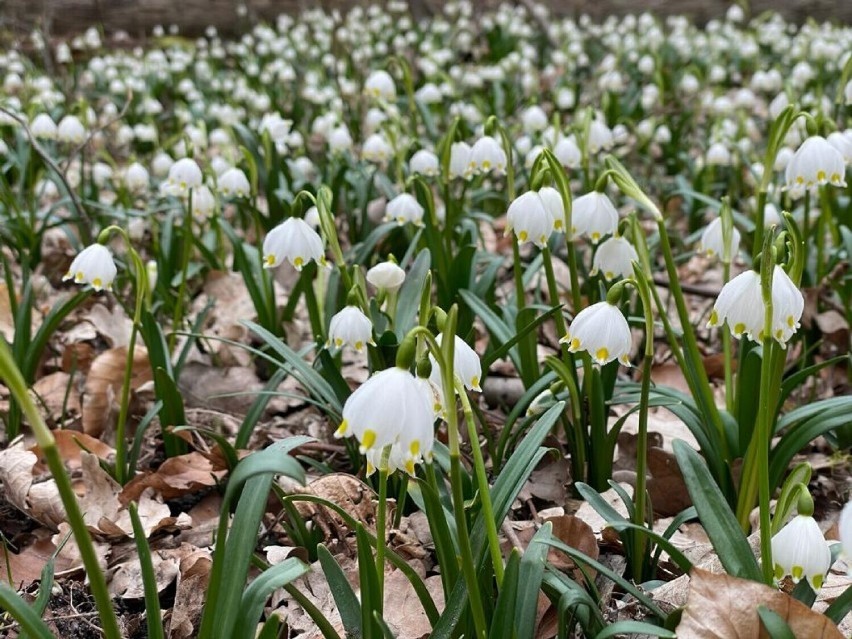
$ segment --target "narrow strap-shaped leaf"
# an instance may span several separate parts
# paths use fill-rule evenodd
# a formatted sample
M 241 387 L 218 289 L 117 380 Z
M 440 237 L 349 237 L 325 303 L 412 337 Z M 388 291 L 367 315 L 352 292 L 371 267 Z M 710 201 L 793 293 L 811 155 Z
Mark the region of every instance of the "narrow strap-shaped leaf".
M 398 338 L 402 339 L 409 330 L 414 326 L 414 322 L 419 306 L 420 299 L 424 283 L 431 264 L 430 250 L 426 249 L 419 252 L 400 290 L 397 307 L 397 312 L 395 320 L 394 331 Z
M 841 595 L 834 600 L 825 611 L 824 615 L 836 624 L 840 623 L 852 609 L 852 586 L 849 586 Z
M 9 585 L 0 580 L 0 607 L 7 611 L 33 639 L 55 639 L 48 627 L 45 623 L 37 614 Z
M 513 639 L 517 636 L 515 632 L 516 628 L 516 607 L 519 588 L 519 580 L 521 557 L 520 552 L 516 549 L 512 549 L 505 567 L 504 577 L 492 618 L 489 639 Z
M 515 608 L 514 622 L 515 633 L 518 639 L 533 639 L 535 630 L 535 624 L 538 611 L 538 600 L 545 569 L 547 555 L 549 548 L 545 542 L 552 537 L 552 523 L 547 521 L 536 533 L 530 542 L 520 562 L 519 575 L 518 581 L 521 586 L 517 593 L 517 602 Z
M 757 609 L 761 624 L 771 638 L 772 639 L 796 639 L 795 635 L 790 628 L 786 621 L 774 611 L 764 605 L 759 605 Z
M 658 637 L 662 637 L 668 639 L 675 639 L 676 635 L 673 631 L 654 625 L 648 623 L 630 620 L 626 620 L 617 622 L 607 627 L 595 636 L 595 639 L 605 639 L 619 635 L 632 635 L 637 634 Z
M 608 522 L 607 526 L 611 527 L 620 533 L 623 530 L 632 530 L 644 535 L 655 542 L 658 546 L 667 552 L 672 560 L 684 573 L 688 573 L 692 566 L 691 561 L 667 539 L 658 533 L 643 526 L 624 520 L 620 520 L 613 522 Z
M 279 564 L 273 566 L 264 571 L 250 583 L 243 593 L 235 627 L 244 632 L 248 629 L 256 628 L 263 613 L 264 606 L 269 597 L 276 589 L 280 588 L 305 574 L 310 570 L 309 566 L 297 558 L 291 557 Z
M 675 440 L 673 445 L 676 457 L 689 493 L 700 519 L 714 547 L 725 552 L 719 552 L 720 560 L 728 573 L 736 577 L 758 581 L 762 581 L 762 573 L 753 552 L 734 515 L 701 457 L 687 444 L 681 440 Z
M 164 635 L 156 576 L 153 565 L 150 549 L 142 523 L 139 517 L 136 503 L 130 503 L 128 508 L 130 515 L 134 536 L 134 540 L 139 558 L 143 585 L 148 637 L 150 639 L 163 639 Z
M 361 605 L 350 583 L 342 569 L 323 543 L 317 546 L 317 555 L 343 623 L 348 635 L 352 639 L 357 639 L 362 636 L 361 615 Z
M 257 639 L 278 639 L 282 623 L 280 615 L 271 615 L 265 622 Z
M 551 539 L 544 542 L 566 554 L 577 563 L 586 565 L 592 568 L 634 596 L 643 605 L 655 615 L 661 619 L 666 619 L 666 614 L 657 605 L 654 601 L 638 588 L 620 575 L 601 563 L 589 557 L 582 552 L 555 539 Z
M 31 607 L 33 611 L 37 616 L 42 617 L 50 600 L 52 587 L 54 582 L 55 553 L 47 562 L 41 571 L 39 585 L 39 591 L 36 599 L 33 603 Z M 24 629 L 19 635 L 18 639 L 31 639 L 26 631 Z
M 252 431 L 254 427 L 260 419 L 270 400 L 273 396 L 272 392 L 266 392 L 264 393 L 259 393 L 251 405 L 242 422 L 234 442 L 234 448 L 238 449 L 245 448 L 248 444 Z M 269 391 L 274 391 L 284 380 L 288 374 L 286 368 L 279 368 L 272 376 L 267 384 L 266 389 Z
M 364 526 L 359 522 L 356 527 L 356 534 L 359 578 L 361 595 L 361 627 L 363 636 L 367 639 L 373 639 L 376 635 L 376 621 L 373 615 L 378 612 L 379 602 L 375 599 L 378 595 L 378 581 L 370 543 Z

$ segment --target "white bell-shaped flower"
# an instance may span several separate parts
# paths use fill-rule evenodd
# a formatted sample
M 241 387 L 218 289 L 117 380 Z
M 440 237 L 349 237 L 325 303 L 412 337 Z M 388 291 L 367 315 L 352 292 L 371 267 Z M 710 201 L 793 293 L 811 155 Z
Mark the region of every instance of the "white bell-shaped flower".
M 611 280 L 617 277 L 627 277 L 633 273 L 633 262 L 638 260 L 638 255 L 635 249 L 628 240 L 620 236 L 615 236 L 606 240 L 599 245 L 593 257 L 593 266 L 591 274 L 602 273 L 606 280 Z
M 95 291 L 110 290 L 117 273 L 117 269 L 113 260 L 112 254 L 106 246 L 99 244 L 94 244 L 87 247 L 76 256 L 64 277 L 63 281 L 73 279 L 76 284 L 90 284 Z
M 528 133 L 534 133 L 544 130 L 548 124 L 548 119 L 544 110 L 539 105 L 534 105 L 527 108 L 521 115 L 521 120 L 524 131 Z
M 407 370 L 394 366 L 373 375 L 349 396 L 343 408 L 343 419 L 334 437 L 354 436 L 359 440 L 361 453 L 368 453 L 373 450 L 380 450 L 399 441 L 403 432 L 417 434 L 418 438 L 408 441 L 408 450 L 404 453 L 414 458 L 423 451 L 429 442 L 420 441 L 419 434 L 433 433 L 434 415 L 431 401 L 423 385 L 417 382 L 417 378 Z
M 632 343 L 632 338 L 628 322 L 620 310 L 605 300 L 585 308 L 578 313 L 568 328 L 567 334 L 560 339 L 560 343 L 566 343 L 570 352 L 587 351 L 595 363 L 602 366 L 616 360 L 626 366 L 630 366 L 629 354 Z
M 432 421 L 426 426 L 426 420 L 419 420 L 403 428 L 392 446 L 387 464 L 389 473 L 402 470 L 413 476 L 415 472 L 415 465 L 424 460 L 431 463 L 434 443 L 434 421 L 438 414 L 433 411 Z M 367 467 L 366 472 L 369 477 L 381 463 L 382 449 L 374 448 L 365 452 Z M 418 377 L 415 382 L 429 402 L 440 401 L 436 400 L 432 385 L 429 381 Z M 439 411 L 442 406 L 438 404 Z
M 550 215 L 553 221 L 553 231 L 563 233 L 566 229 L 565 207 L 560 193 L 555 187 L 545 186 L 537 192 L 545 208 Z
M 385 221 L 396 221 L 400 226 L 408 222 L 412 223 L 416 226 L 422 226 L 425 211 L 413 195 L 406 193 L 401 193 L 387 203 L 385 217 Z
M 449 174 L 451 178 L 463 178 L 467 179 L 471 176 L 473 171 L 470 160 L 471 146 L 464 142 L 456 142 L 451 145 L 451 149 L 449 167 Z
M 146 168 L 137 162 L 134 162 L 127 167 L 124 173 L 124 183 L 128 190 L 135 193 L 142 191 L 148 188 L 149 182 L 149 173 Z
M 328 139 L 329 150 L 333 153 L 337 153 L 350 150 L 354 144 L 350 133 L 348 129 L 345 125 L 341 125 L 334 128 L 329 134 Z
M 81 144 L 85 141 L 86 135 L 86 130 L 79 118 L 72 115 L 67 115 L 62 118 L 58 124 L 56 132 L 56 137 L 59 141 L 71 144 Z
M 576 199 L 573 204 L 572 213 L 572 236 L 588 236 L 593 244 L 597 244 L 605 235 L 612 234 L 617 230 L 619 218 L 618 213 L 608 196 L 603 192 L 593 191 Z
M 466 389 L 481 392 L 480 382 L 482 374 L 480 357 L 466 342 L 456 335 L 454 339 L 454 347 L 453 368 L 455 377 L 463 384 Z M 432 370 L 430 379 L 437 389 L 443 392 L 440 369 L 436 360 L 430 355 Z M 436 338 L 437 344 L 442 344 L 443 334 L 439 334 Z
M 709 327 L 719 326 L 726 321 L 734 337 L 739 338 L 745 335 L 753 341 L 759 342 L 763 339 L 765 306 L 763 302 L 760 276 L 757 272 L 750 270 L 742 273 L 727 283 L 719 294 L 708 322 Z M 772 289 L 772 337 L 783 346 L 798 329 L 804 306 L 804 299 L 802 294 L 782 268 L 776 265 L 773 272 Z
M 820 136 L 813 136 L 804 141 L 795 153 L 786 168 L 784 189 L 790 191 L 792 197 L 796 197 L 803 194 L 805 190 L 812 190 L 821 185 L 830 184 L 836 186 L 845 187 L 845 163 L 842 154 L 824 138 Z
M 797 515 L 772 538 L 771 543 L 775 577 L 779 580 L 790 574 L 794 583 L 798 583 L 804 577 L 814 590 L 818 590 L 822 585 L 831 563 L 831 552 L 819 526 L 812 516 Z
M 249 196 L 251 192 L 251 187 L 248 179 L 245 173 L 239 168 L 229 168 L 218 178 L 217 183 L 218 190 L 222 196 L 227 197 L 245 198 Z
M 827 136 L 827 142 L 839 151 L 847 165 L 852 164 L 852 136 L 847 135 L 839 131 L 834 131 Z
M 201 170 L 197 163 L 192 158 L 182 158 L 171 165 L 168 172 L 168 177 L 166 181 L 166 189 L 169 194 L 181 197 L 186 197 L 191 189 L 195 189 L 201 186 L 203 178 Z
M 800 290 L 792 281 L 782 267 L 775 265 L 772 283 L 772 306 L 773 313 L 772 324 L 773 338 L 783 345 L 795 334 L 800 325 L 800 321 L 804 308 L 804 297 Z
M 843 508 L 840 515 L 838 523 L 840 540 L 842 551 L 848 561 L 852 562 L 852 501 L 848 501 Z
M 395 263 L 390 261 L 386 261 L 378 264 L 369 269 L 366 274 L 366 280 L 371 284 L 377 288 L 389 291 L 397 291 L 402 285 L 406 276 L 405 271 Z
M 440 172 L 440 164 L 439 159 L 436 154 L 429 150 L 425 149 L 421 149 L 414 154 L 409 161 L 409 168 L 412 173 L 427 176 L 437 176 Z
M 369 318 L 357 306 L 348 305 L 332 317 L 330 321 L 327 346 L 333 346 L 338 349 L 348 344 L 358 353 L 362 352 L 366 344 L 375 345 L 372 336 L 373 325 Z
M 732 260 L 738 253 L 741 236 L 740 232 L 733 226 L 729 244 L 726 248 L 724 242 L 721 216 L 717 217 L 704 229 L 698 244 L 698 250 L 703 253 L 708 257 L 721 257 L 728 256 L 728 260 Z
M 57 138 L 57 125 L 49 115 L 45 113 L 41 113 L 34 118 L 30 124 L 30 130 L 33 136 L 38 139 L 53 140 Z
M 472 174 L 493 172 L 499 174 L 504 174 L 507 164 L 507 157 L 500 143 L 494 138 L 490 136 L 483 136 L 475 143 L 471 149 L 468 164 L 468 169 Z
M 192 206 L 192 213 L 195 219 L 200 221 L 208 218 L 214 212 L 216 204 L 216 199 L 209 187 L 202 185 L 193 191 Z
M 396 90 L 393 78 L 385 70 L 375 70 L 369 75 L 364 84 L 364 93 L 371 97 L 378 98 L 388 101 L 393 101 L 396 97 Z
M 755 341 L 759 341 L 764 327 L 764 306 L 763 302 L 760 275 L 752 270 L 748 270 L 735 277 L 724 285 L 716 301 L 707 325 L 711 327 L 719 326 L 726 321 L 732 334 L 738 339 L 744 335 Z
M 571 169 L 579 167 L 582 159 L 581 152 L 573 136 L 569 136 L 560 140 L 554 149 L 554 154 L 562 166 Z
M 392 147 L 381 134 L 375 133 L 367 138 L 362 146 L 361 155 L 364 160 L 382 165 L 386 163 L 393 153 Z
M 514 232 L 520 244 L 532 242 L 541 249 L 545 247 L 554 227 L 554 221 L 538 192 L 529 191 L 516 198 L 508 207 L 506 233 Z
M 263 262 L 264 268 L 272 268 L 276 267 L 286 260 L 299 272 L 311 259 L 324 265 L 324 250 L 322 238 L 313 228 L 302 219 L 291 217 L 270 231 L 264 240 L 263 249 Z
M 715 142 L 709 147 L 707 151 L 705 160 L 707 165 L 728 166 L 732 163 L 732 158 L 731 153 L 727 146 L 719 142 Z
M 594 154 L 602 150 L 608 150 L 612 148 L 614 141 L 612 132 L 604 122 L 595 118 L 591 123 L 589 128 L 588 143 L 588 152 Z

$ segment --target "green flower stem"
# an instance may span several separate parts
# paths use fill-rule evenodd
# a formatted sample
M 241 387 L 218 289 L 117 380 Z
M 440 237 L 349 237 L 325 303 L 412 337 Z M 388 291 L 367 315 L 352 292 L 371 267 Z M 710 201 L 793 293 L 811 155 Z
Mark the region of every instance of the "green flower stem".
M 376 565 L 378 589 L 378 596 L 376 602 L 376 609 L 380 616 L 383 612 L 384 588 L 386 537 L 387 493 L 388 485 L 388 462 L 392 446 L 388 445 L 383 449 L 379 467 L 379 488 L 376 527 Z
M 115 231 L 119 233 L 124 241 L 132 262 L 136 280 L 135 293 L 135 309 L 127 351 L 123 381 L 119 405 L 119 413 L 116 425 L 116 443 L 115 478 L 118 483 L 123 485 L 130 479 L 126 461 L 127 457 L 126 428 L 127 416 L 129 408 L 132 376 L 135 357 L 135 347 L 143 311 L 146 305 L 149 291 L 147 269 L 139 254 L 133 247 L 127 232 L 123 228 L 113 225 L 100 232 L 99 241 L 105 242 L 111 232 Z
M 440 346 L 425 326 L 415 326 L 408 335 L 418 335 L 424 338 L 440 367 L 448 434 L 448 445 L 450 460 L 450 481 L 452 494 L 453 510 L 457 531 L 463 576 L 468 587 L 468 594 L 477 639 L 484 639 L 487 635 L 487 626 L 469 534 L 465 511 L 458 417 L 455 401 L 455 386 L 453 365 L 454 359 L 454 338 L 458 311 L 454 305 L 447 314 L 443 332 L 448 338 L 443 340 Z
M 181 256 L 181 278 L 173 316 L 173 330 L 169 336 L 169 352 L 174 351 L 176 343 L 177 335 L 181 328 L 183 320 L 183 304 L 186 293 L 190 255 L 192 247 L 192 190 L 190 188 L 183 226 L 183 244 Z
M 769 468 L 769 450 L 774 418 L 774 401 L 771 405 L 772 386 L 775 381 L 772 371 L 773 350 L 778 347 L 773 343 L 772 332 L 772 316 L 773 312 L 772 293 L 772 281 L 774 266 L 773 252 L 768 244 L 764 247 L 761 272 L 762 296 L 765 308 L 763 338 L 763 354 L 761 366 L 760 397 L 756 427 L 757 431 L 751 445 L 754 449 L 757 463 L 757 474 L 760 528 L 761 563 L 765 582 L 770 586 L 773 582 L 773 568 L 771 542 Z
M 314 289 L 313 272 L 318 270 L 321 266 L 317 265 L 316 267 L 303 273 L 301 277 L 307 278 L 303 286 L 306 305 L 313 334 L 317 345 L 322 346 L 325 342 L 323 322 L 318 303 L 316 293 Z
M 809 267 L 810 245 L 810 218 L 811 198 L 810 191 L 806 189 L 804 196 L 803 215 L 804 257 L 803 255 L 804 271 L 807 272 Z M 818 282 L 811 280 L 811 285 L 818 285 Z
M 757 250 L 762 246 L 765 220 L 765 207 L 767 199 L 767 192 L 765 188 L 762 181 L 757 196 L 757 202 L 755 226 L 754 245 L 755 256 Z
M 491 557 L 498 589 L 502 586 L 504 574 L 504 565 L 497 532 L 497 524 L 494 515 L 482 451 L 478 439 L 478 435 L 469 398 L 462 383 L 456 378 L 456 390 L 461 401 L 474 459 L 474 468 L 488 540 Z
M 731 335 L 728 330 L 722 330 L 724 376 L 726 409 L 732 414 L 736 405 L 735 401 L 734 390 L 732 366 L 732 346 Z M 730 262 L 723 262 L 723 282 L 728 282 L 730 279 Z
M 525 294 L 518 239 L 514 233 L 512 235 L 513 261 L 513 272 L 516 295 L 516 307 L 518 314 L 525 308 Z
M 710 418 L 714 427 L 717 431 L 723 459 L 729 460 L 730 456 L 725 429 L 715 401 L 710 383 L 705 369 L 702 363 L 702 359 L 681 287 L 664 219 L 661 215 L 656 219 L 659 232 L 660 244 L 666 266 L 669 290 L 675 302 L 682 332 L 682 341 L 686 354 L 685 361 L 688 366 L 691 362 L 698 387 L 691 390 L 697 395 L 696 399 L 702 403 L 702 412 Z M 660 308 L 661 315 L 665 313 L 664 309 Z
M 637 466 L 636 487 L 634 497 L 634 523 L 638 526 L 646 526 L 646 497 L 649 396 L 654 353 L 654 322 L 649 282 L 646 274 L 638 263 L 633 263 L 634 277 L 633 282 L 637 289 L 642 303 L 645 325 L 645 344 L 641 384 L 639 418 L 637 441 Z M 646 538 L 644 535 L 634 535 L 633 572 L 634 579 L 641 579 L 643 568 Z
M 29 423 L 36 441 L 41 449 L 54 479 L 83 562 L 89 582 L 89 586 L 97 608 L 103 633 L 106 639 L 118 639 L 122 638 L 104 576 L 100 568 L 97 556 L 74 491 L 52 434 L 45 423 L 30 393 L 5 339 L 0 339 L 0 377 L 20 406 Z

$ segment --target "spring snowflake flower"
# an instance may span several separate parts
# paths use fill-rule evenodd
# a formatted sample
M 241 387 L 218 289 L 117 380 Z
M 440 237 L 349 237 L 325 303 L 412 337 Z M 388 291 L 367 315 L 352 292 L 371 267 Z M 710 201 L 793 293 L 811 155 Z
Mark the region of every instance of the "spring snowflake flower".
M 730 151 L 724 144 L 718 142 L 711 145 L 707 151 L 705 160 L 707 165 L 728 166 L 732 163 L 732 157 Z
M 63 281 L 73 279 L 76 284 L 90 284 L 95 291 L 110 290 L 117 273 L 117 269 L 110 251 L 106 246 L 99 244 L 93 244 L 81 251 L 74 259 L 67 273 L 63 276 Z
M 182 197 L 187 196 L 191 189 L 195 189 L 201 186 L 203 177 L 201 170 L 197 163 L 192 158 L 182 158 L 171 165 L 168 171 L 168 177 L 166 181 L 166 191 L 172 195 Z
M 521 118 L 523 129 L 528 133 L 538 132 L 544 130 L 548 124 L 548 119 L 546 114 L 542 108 L 538 105 L 534 105 L 529 107 L 522 113 Z
M 47 113 L 43 113 L 36 116 L 32 121 L 30 125 L 30 130 L 33 136 L 39 139 L 54 140 L 57 136 L 57 126 L 51 117 Z
M 724 244 L 722 228 L 722 221 L 721 217 L 717 217 L 704 229 L 698 244 L 698 250 L 703 253 L 708 257 L 712 257 L 719 256 L 720 258 L 727 254 L 729 260 L 732 260 L 738 253 L 741 236 L 736 227 L 732 227 L 730 242 L 726 253 Z
M 340 126 L 336 127 L 330 132 L 328 139 L 329 150 L 333 153 L 347 151 L 351 149 L 353 145 L 353 141 L 350 133 L 348 129 L 344 124 Z
M 848 135 L 848 129 L 846 134 L 838 131 L 830 133 L 827 138 L 828 143 L 830 144 L 840 152 L 846 164 L 852 164 L 852 135 Z
M 572 219 L 572 235 L 577 236 L 587 235 L 593 244 L 597 244 L 603 236 L 615 233 L 618 226 L 619 217 L 616 209 L 607 195 L 597 191 L 593 191 L 576 199 L 573 204 Z
M 602 120 L 594 119 L 590 125 L 588 139 L 588 149 L 590 153 L 595 154 L 602 150 L 606 151 L 612 148 L 614 141 L 612 132 L 606 124 Z
M 362 352 L 366 344 L 375 345 L 372 336 L 373 325 L 369 318 L 356 306 L 349 305 L 331 317 L 329 328 L 329 335 L 327 345 L 340 349 L 345 345 L 349 345 L 358 353 Z
M 207 219 L 214 211 L 216 204 L 216 199 L 211 190 L 206 185 L 202 185 L 193 191 L 192 206 L 192 215 L 199 221 Z
M 538 192 L 529 191 L 516 198 L 508 207 L 506 233 L 514 231 L 520 244 L 532 242 L 540 248 L 544 248 L 554 228 L 554 219 L 549 212 Z
M 405 442 L 407 450 L 401 451 L 404 459 L 413 463 L 421 457 L 424 451 L 431 450 L 431 438 L 433 434 L 434 415 L 432 401 L 424 385 L 417 382 L 417 378 L 407 370 L 394 366 L 373 375 L 349 396 L 343 408 L 343 420 L 335 433 L 336 438 L 353 435 L 359 440 L 361 454 L 376 450 L 381 451 L 384 447 L 399 442 Z
M 786 168 L 784 189 L 790 191 L 792 197 L 797 197 L 803 194 L 805 190 L 812 190 L 821 185 L 830 184 L 836 186 L 845 187 L 845 164 L 842 154 L 824 138 L 820 136 L 813 136 L 804 141 L 791 159 Z
M 599 245 L 593 259 L 592 275 L 601 272 L 606 280 L 611 280 L 617 277 L 626 277 L 633 273 L 633 262 L 638 260 L 638 255 L 635 249 L 629 241 L 622 237 L 618 236 L 607 239 Z
M 393 101 L 396 97 L 396 90 L 393 78 L 385 70 L 378 70 L 372 72 L 365 81 L 364 86 L 364 92 L 369 96 L 376 98 L 380 98 L 387 101 Z
M 554 149 L 554 154 L 562 166 L 571 169 L 578 167 L 580 165 L 582 158 L 581 152 L 573 136 L 569 136 L 560 140 Z
M 565 231 L 566 224 L 565 209 L 562 198 L 558 190 L 554 187 L 544 186 L 537 192 L 545 208 L 550 215 L 553 221 L 553 231 L 561 233 Z
M 560 339 L 560 343 L 567 343 L 569 352 L 587 351 L 595 363 L 602 366 L 616 360 L 626 366 L 630 366 L 629 353 L 632 343 L 632 338 L 628 322 L 620 310 L 614 304 L 604 301 L 589 306 L 578 313 L 569 327 L 566 335 Z
M 250 196 L 251 188 L 248 178 L 240 168 L 229 168 L 223 173 L 219 177 L 217 181 L 217 187 L 222 196 L 242 198 Z
M 128 190 L 135 193 L 145 190 L 149 184 L 149 174 L 146 168 L 137 162 L 134 162 L 127 167 L 124 173 L 124 183 Z
M 455 377 L 463 384 L 466 389 L 481 392 L 480 382 L 482 374 L 480 357 L 466 342 L 456 335 L 454 339 L 454 349 L 453 368 Z M 430 378 L 433 385 L 443 394 L 443 390 L 440 369 L 436 360 L 430 354 L 430 360 L 432 364 L 432 372 Z M 436 338 L 437 344 L 442 344 L 443 334 L 439 334 Z
M 56 130 L 56 137 L 59 141 L 71 144 L 81 144 L 85 141 L 86 135 L 86 131 L 81 121 L 75 116 L 71 115 L 67 115 L 60 120 Z
M 716 301 L 708 323 L 708 327 L 720 326 L 723 322 L 727 323 L 733 335 L 738 339 L 745 335 L 753 341 L 761 341 L 763 337 L 765 307 L 763 302 L 760 275 L 752 269 L 742 273 L 725 284 Z M 798 328 L 804 307 L 804 299 L 800 290 L 796 287 L 782 268 L 776 265 L 773 272 L 772 295 L 773 306 L 772 337 L 783 347 Z
M 411 222 L 416 226 L 422 226 L 425 210 L 418 202 L 415 197 L 407 193 L 401 193 L 395 197 L 387 204 L 386 208 L 385 221 L 395 221 L 401 226 L 407 222 Z
M 852 561 L 852 501 L 849 501 L 843 508 L 838 522 L 842 552 L 848 560 Z
M 414 154 L 409 161 L 409 169 L 411 173 L 420 174 L 426 176 L 437 176 L 440 172 L 440 164 L 437 155 L 431 151 L 425 149 L 421 149 Z
M 831 562 L 831 552 L 817 523 L 812 516 L 797 515 L 771 539 L 775 578 L 779 580 L 789 574 L 796 584 L 804 577 L 815 591 L 821 587 Z
M 505 172 L 507 164 L 507 157 L 500 143 L 494 138 L 490 136 L 483 136 L 475 143 L 471 149 L 468 164 L 468 169 L 470 173 L 486 173 L 493 172 L 499 175 Z
M 406 276 L 405 271 L 395 263 L 390 261 L 386 261 L 378 264 L 368 270 L 366 276 L 366 280 L 371 284 L 377 288 L 392 291 L 397 291 L 402 285 Z
M 385 164 L 391 156 L 393 151 L 390 145 L 381 134 L 374 133 L 366 139 L 362 147 L 361 155 L 364 160 L 378 164 Z
M 451 145 L 449 168 L 449 174 L 451 178 L 469 178 L 472 174 L 471 161 L 470 163 L 471 146 L 464 142 L 456 142 Z
M 303 219 L 291 217 L 270 231 L 264 240 L 263 249 L 263 262 L 264 268 L 273 268 L 278 266 L 286 259 L 297 271 L 301 271 L 304 266 L 312 260 L 321 264 L 325 264 L 323 241 L 319 234 L 308 224 Z

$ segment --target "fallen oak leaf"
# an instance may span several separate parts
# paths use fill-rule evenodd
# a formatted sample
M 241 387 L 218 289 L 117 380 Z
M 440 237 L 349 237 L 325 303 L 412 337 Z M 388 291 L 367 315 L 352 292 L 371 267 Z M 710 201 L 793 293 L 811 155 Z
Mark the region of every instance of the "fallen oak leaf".
M 85 381 L 83 405 L 83 432 L 98 438 L 111 427 L 118 409 L 117 402 L 121 392 L 127 359 L 127 347 L 111 348 L 98 355 L 92 363 Z M 147 352 L 143 346 L 136 346 L 132 362 L 130 387 L 133 392 L 153 378 Z
M 676 630 L 678 636 L 694 639 L 747 639 L 769 637 L 758 618 L 757 607 L 762 604 L 777 614 L 788 624 L 794 636 L 812 639 L 843 639 L 840 631 L 827 617 L 814 611 L 788 595 L 760 583 L 737 578 L 726 574 L 717 574 L 694 567 L 690 573 L 690 582 L 688 598 L 681 620 Z

